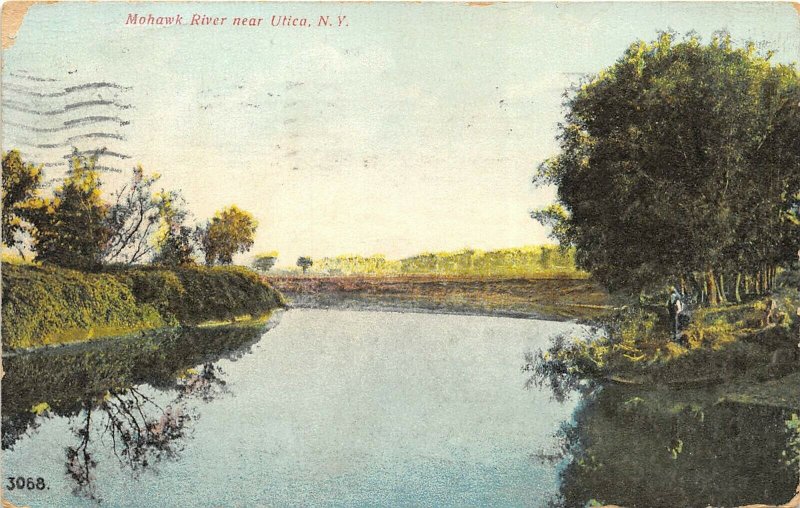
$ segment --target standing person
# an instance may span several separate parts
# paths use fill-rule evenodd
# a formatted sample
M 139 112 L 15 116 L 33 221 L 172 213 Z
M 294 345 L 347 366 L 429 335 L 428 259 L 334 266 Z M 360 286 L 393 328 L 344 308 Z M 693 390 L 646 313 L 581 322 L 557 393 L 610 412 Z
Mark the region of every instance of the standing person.
M 668 307 L 670 318 L 672 338 L 673 341 L 677 341 L 678 337 L 680 316 L 683 311 L 683 306 L 682 297 L 677 288 L 673 286 L 668 300 Z

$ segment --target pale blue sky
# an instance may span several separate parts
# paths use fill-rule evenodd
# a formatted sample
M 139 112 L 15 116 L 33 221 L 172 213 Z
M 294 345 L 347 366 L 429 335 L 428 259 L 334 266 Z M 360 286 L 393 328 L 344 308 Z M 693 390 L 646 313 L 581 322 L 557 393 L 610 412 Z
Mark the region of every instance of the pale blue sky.
M 776 50 L 775 61 L 797 61 L 800 50 L 800 19 L 791 4 L 665 3 L 500 4 L 474 8 L 462 4 L 63 3 L 32 6 L 11 49 L 4 52 L 4 150 L 18 146 L 41 162 L 56 162 L 64 150 L 30 147 L 63 142 L 68 137 L 102 129 L 125 140 L 73 141 L 80 149 L 101 144 L 133 159 L 107 161 L 126 170 L 136 162 L 162 174 L 164 186 L 181 189 L 198 220 L 233 202 L 253 212 L 261 223 L 254 251 L 277 249 L 284 264 L 299 256 L 381 252 L 395 258 L 426 250 L 509 247 L 546 241 L 546 231 L 529 218 L 528 211 L 552 201 L 553 189 L 534 189 L 529 182 L 539 161 L 553 153 L 563 89 L 580 76 L 610 65 L 634 39 L 653 40 L 658 30 L 696 31 L 707 39 L 714 30 L 728 29 L 736 40 L 752 39 Z M 108 114 L 108 105 L 39 117 L 18 109 L 58 109 L 76 99 L 112 99 L 135 107 L 115 112 L 130 125 L 77 126 L 55 132 L 39 132 L 17 126 L 51 128 L 76 117 Z M 125 27 L 126 15 L 131 14 L 228 16 L 264 16 L 262 27 Z M 281 28 L 267 25 L 272 14 L 308 17 L 347 15 L 349 28 Z M 24 91 L 52 92 L 90 81 L 116 82 L 132 89 L 78 92 L 62 97 L 36 98 Z

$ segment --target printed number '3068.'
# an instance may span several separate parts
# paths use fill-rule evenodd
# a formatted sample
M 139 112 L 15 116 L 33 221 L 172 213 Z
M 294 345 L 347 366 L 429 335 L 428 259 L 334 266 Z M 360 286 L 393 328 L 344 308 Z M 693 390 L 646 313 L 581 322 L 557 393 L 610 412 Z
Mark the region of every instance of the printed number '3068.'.
M 18 476 L 20 477 L 8 477 L 9 482 L 6 486 L 6 490 L 21 490 L 25 489 L 30 490 L 44 490 L 46 487 L 45 481 L 42 477 L 35 478 Z

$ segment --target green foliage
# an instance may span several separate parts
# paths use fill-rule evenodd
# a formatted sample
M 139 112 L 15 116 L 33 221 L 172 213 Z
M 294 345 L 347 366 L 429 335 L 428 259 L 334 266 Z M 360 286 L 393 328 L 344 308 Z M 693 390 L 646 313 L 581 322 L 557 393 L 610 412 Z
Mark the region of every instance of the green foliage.
M 4 265 L 2 271 L 2 338 L 4 347 L 23 348 L 90 338 L 101 335 L 122 334 L 138 329 L 162 327 L 168 324 L 152 305 L 140 305 L 129 288 L 111 274 L 92 274 L 54 267 L 46 267 Z
M 340 256 L 333 258 L 322 258 L 315 264 L 319 271 L 332 274 L 355 275 L 403 275 L 408 274 L 431 275 L 524 277 L 534 275 L 561 275 L 578 276 L 585 275 L 575 270 L 574 249 L 562 249 L 556 246 L 545 245 L 484 251 L 467 249 L 451 252 L 424 253 L 399 260 L 390 260 L 382 255 L 368 256 Z
M 194 240 L 195 232 L 185 224 L 188 215 L 183 198 L 177 191 L 162 191 L 155 196 L 158 211 L 160 226 L 156 234 L 154 264 L 174 267 L 194 264 Z
M 558 207 L 537 212 L 533 215 L 553 227 L 553 236 L 577 248 L 577 263 L 610 289 L 639 289 L 700 272 L 718 278 L 720 274 L 755 273 L 791 260 L 798 241 L 797 200 L 800 189 L 800 146 L 795 142 L 800 134 L 800 80 L 794 67 L 769 64 L 769 56 L 757 55 L 752 45 L 736 49 L 727 37 L 717 37 L 705 46 L 695 36 L 675 44 L 673 34 L 663 34 L 654 43 L 634 42 L 616 63 L 585 82 L 566 102 L 568 112 L 559 136 L 561 153 L 541 165 L 535 182 L 558 186 Z M 708 292 L 709 301 L 716 302 L 718 293 L 716 280 Z
M 14 150 L 2 154 L 2 241 L 7 246 L 12 247 L 17 244 L 17 234 L 24 231 L 24 224 L 23 217 L 18 214 L 18 210 L 35 197 L 42 178 L 42 167 L 23 162 L 18 150 Z
M 21 214 L 35 226 L 33 247 L 38 261 L 73 268 L 94 269 L 102 262 L 103 250 L 111 234 L 106 220 L 109 206 L 101 197 L 99 175 L 95 168 L 95 161 L 74 154 L 70 173 L 63 184 L 56 189 L 52 198 L 38 198 L 29 202 Z
M 109 268 L 107 272 L 94 274 L 59 268 L 16 265 L 4 265 L 2 275 L 3 302 L 2 309 L 2 339 L 5 347 L 20 348 L 89 339 L 94 337 L 123 335 L 132 331 L 178 325 L 192 325 L 211 320 L 230 320 L 244 315 L 259 316 L 269 310 L 283 305 L 281 296 L 253 272 L 243 268 L 229 267 L 188 267 L 169 270 L 156 267 Z
M 231 264 L 235 254 L 247 252 L 253 244 L 255 233 L 258 223 L 250 213 L 233 205 L 216 213 L 202 233 L 202 242 L 205 253 L 206 265 L 212 265 L 216 263 L 225 264 Z
M 313 264 L 313 261 L 311 257 L 299 256 L 296 262 L 296 265 L 302 268 L 304 274 Z
M 155 306 L 166 319 L 174 320 L 182 324 L 197 324 L 204 321 L 228 321 L 240 316 L 249 315 L 256 316 L 262 314 L 268 310 L 283 305 L 282 297 L 254 272 L 242 267 L 216 267 L 188 266 L 167 270 L 156 267 L 140 267 L 118 271 L 118 276 L 130 288 L 138 302 Z
M 278 252 L 270 252 L 268 253 L 260 254 L 256 256 L 252 264 L 253 268 L 259 271 L 268 272 L 275 264 L 278 258 Z

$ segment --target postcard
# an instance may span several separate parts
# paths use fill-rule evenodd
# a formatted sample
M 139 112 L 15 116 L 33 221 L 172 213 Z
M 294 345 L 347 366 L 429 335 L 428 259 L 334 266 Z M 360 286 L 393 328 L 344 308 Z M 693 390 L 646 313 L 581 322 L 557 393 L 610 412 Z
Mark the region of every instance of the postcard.
M 2 7 L 2 484 L 2 507 L 408 507 L 800 507 L 800 23 L 800 4 L 784 2 L 90 2 L 8 1 Z

